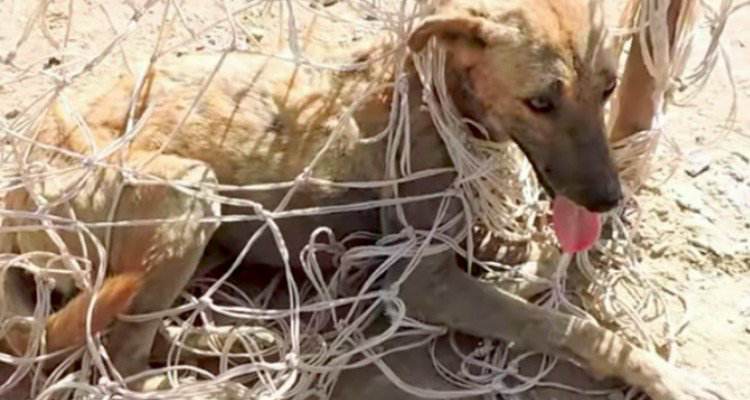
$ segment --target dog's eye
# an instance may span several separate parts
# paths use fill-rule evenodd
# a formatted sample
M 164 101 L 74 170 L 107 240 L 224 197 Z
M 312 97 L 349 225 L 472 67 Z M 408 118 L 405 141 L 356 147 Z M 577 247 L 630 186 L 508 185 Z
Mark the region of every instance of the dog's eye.
M 553 111 L 555 107 L 554 103 L 550 98 L 541 96 L 537 96 L 524 100 L 524 104 L 532 111 L 536 113 L 549 113 Z
M 612 80 L 608 85 L 603 93 L 603 100 L 605 101 L 609 99 L 614 92 L 617 86 L 617 82 L 616 80 Z

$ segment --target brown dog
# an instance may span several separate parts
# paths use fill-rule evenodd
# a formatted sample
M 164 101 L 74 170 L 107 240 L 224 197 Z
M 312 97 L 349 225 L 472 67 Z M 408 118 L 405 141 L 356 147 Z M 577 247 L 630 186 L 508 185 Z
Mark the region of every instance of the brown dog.
M 84 118 L 94 138 L 63 112 L 49 117 L 39 133 L 39 140 L 86 156 L 122 137 L 131 118 L 141 124 L 128 148 L 108 158 L 152 180 L 148 185 L 134 184 L 106 168 L 91 168 L 84 177 L 71 172 L 55 182 L 44 182 L 12 194 L 7 202 L 19 211 L 45 208 L 55 215 L 68 216 L 72 210 L 82 222 L 115 221 L 171 219 L 165 223 L 92 230 L 88 240 L 109 243 L 109 258 L 103 259 L 75 233 L 61 233 L 59 237 L 75 255 L 87 254 L 94 266 L 107 264 L 112 275 L 136 272 L 141 278 L 131 311 L 138 314 L 169 308 L 192 275 L 210 238 L 230 255 L 240 253 L 253 233 L 266 229 L 246 254 L 245 264 L 283 265 L 275 237 L 264 227 L 261 209 L 324 207 L 376 200 L 392 194 L 384 189 L 347 189 L 320 182 L 379 181 L 386 179 L 385 142 L 361 140 L 374 137 L 388 126 L 394 92 L 386 88 L 360 105 L 345 130 L 334 139 L 324 156 L 309 173 L 320 180 L 308 180 L 288 199 L 287 190 L 227 191 L 234 201 L 223 205 L 220 214 L 250 216 L 239 222 L 217 224 L 194 221 L 219 215 L 214 203 L 194 195 L 197 190 L 209 195 L 217 182 L 227 186 L 293 181 L 303 172 L 338 127 L 341 110 L 353 104 L 367 89 L 394 80 L 393 71 L 373 65 L 354 71 L 322 73 L 265 57 L 233 54 L 224 59 L 212 56 L 187 56 L 159 66 L 140 89 L 124 78 L 104 96 L 93 99 Z M 592 212 L 602 212 L 616 207 L 622 196 L 617 175 L 610 158 L 604 131 L 603 106 L 615 87 L 615 57 L 599 48 L 601 33 L 591 26 L 584 0 L 493 1 L 445 0 L 412 31 L 408 46 L 417 53 L 434 37 L 447 52 L 447 86 L 460 113 L 485 125 L 493 141 L 514 140 L 525 152 L 550 195 L 571 200 Z M 588 321 L 537 307 L 462 273 L 452 252 L 425 257 L 398 290 L 411 316 L 480 337 L 504 339 L 524 347 L 574 360 L 599 376 L 615 376 L 640 387 L 657 400 L 712 398 L 709 392 L 694 386 L 669 364 Z M 341 236 L 358 231 L 393 233 L 405 228 L 392 206 L 353 213 L 333 213 L 308 217 L 285 216 L 276 220 L 289 250 L 292 265 L 314 229 L 325 225 Z M 415 171 L 451 166 L 451 161 L 429 115 L 421 109 L 422 86 L 411 65 L 409 79 L 412 167 Z M 144 369 L 159 320 L 141 324 L 116 322 L 109 337 L 111 358 L 124 375 Z M 428 229 L 435 223 L 441 199 L 407 203 L 403 208 L 407 224 L 417 229 Z M 398 196 L 406 197 L 442 192 L 452 184 L 455 175 L 447 173 L 398 185 Z M 45 231 L 20 231 L 11 239 L 18 252 L 58 249 Z M 52 159 L 51 165 L 63 167 L 81 158 L 38 147 L 29 149 L 32 159 Z M 192 104 L 217 62 L 223 63 L 197 104 Z M 65 190 L 79 182 L 77 195 L 63 201 Z M 157 182 L 166 180 L 181 182 L 181 190 Z M 448 219 L 460 209 L 459 201 L 451 202 Z M 361 62 L 382 48 L 354 57 Z M 409 260 L 403 260 L 392 272 L 399 274 Z M 137 104 L 129 103 L 133 92 L 140 93 Z M 135 286 L 104 286 L 129 291 Z M 53 323 L 46 337 L 58 335 Z

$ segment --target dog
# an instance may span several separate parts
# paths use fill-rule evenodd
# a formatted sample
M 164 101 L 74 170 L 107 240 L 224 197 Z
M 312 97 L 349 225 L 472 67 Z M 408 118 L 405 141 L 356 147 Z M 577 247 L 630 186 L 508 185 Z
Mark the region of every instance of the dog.
M 358 231 L 397 233 L 406 228 L 430 229 L 438 218 L 441 200 L 428 196 L 448 189 L 456 177 L 449 172 L 399 184 L 397 196 L 429 198 L 404 204 L 401 214 L 391 205 L 359 212 L 276 218 L 289 253 L 279 254 L 276 232 L 264 225 L 263 215 L 271 210 L 334 206 L 379 200 L 394 195 L 391 190 L 344 188 L 324 182 L 385 181 L 386 142 L 374 139 L 388 127 L 395 93 L 392 87 L 381 90 L 357 106 L 347 126 L 332 139 L 332 133 L 338 129 L 340 112 L 368 89 L 394 80 L 393 71 L 373 61 L 381 52 L 374 48 L 352 58 L 367 66 L 349 71 L 321 73 L 280 59 L 245 54 L 184 56 L 158 65 L 144 80 L 120 79 L 101 96 L 94 97 L 84 118 L 88 130 L 60 109 L 45 117 L 36 140 L 48 146 L 28 145 L 27 157 L 61 168 L 83 159 L 93 166 L 82 172 L 67 172 L 53 182 L 39 182 L 7 194 L 6 206 L 29 214 L 5 224 L 35 224 L 34 212 L 42 208 L 63 218 L 74 213 L 82 222 L 170 220 L 160 224 L 128 225 L 92 229 L 84 241 L 77 233 L 62 231 L 55 237 L 43 230 L 18 230 L 2 239 L 18 252 L 59 251 L 60 241 L 92 271 L 107 267 L 109 275 L 97 297 L 110 300 L 95 307 L 96 330 L 112 322 L 107 339 L 110 358 L 124 376 L 145 369 L 159 321 L 137 323 L 115 320 L 118 312 L 149 313 L 169 308 L 192 276 L 208 245 L 236 255 L 244 251 L 251 234 L 257 237 L 242 261 L 249 267 L 258 263 L 292 267 L 314 228 L 328 226 L 339 236 Z M 442 0 L 411 31 L 407 45 L 416 54 L 434 40 L 447 53 L 446 76 L 448 90 L 460 114 L 485 126 L 492 142 L 514 141 L 524 151 L 549 195 L 572 204 L 589 216 L 615 208 L 623 198 L 617 172 L 610 157 L 604 125 L 604 107 L 616 84 L 616 56 L 599 46 L 602 33 L 591 22 L 589 5 L 583 0 L 500 1 Z M 538 307 L 469 276 L 457 267 L 455 253 L 449 251 L 425 257 L 397 290 L 410 316 L 478 337 L 504 339 L 519 346 L 572 360 L 599 377 L 613 376 L 642 389 L 656 400 L 712 398 L 709 392 L 687 380 L 670 364 L 589 321 Z M 412 65 L 407 65 L 413 171 L 450 167 L 452 163 L 428 112 L 422 110 L 422 86 Z M 61 335 L 62 320 L 81 326 L 81 305 L 92 294 L 80 293 L 47 324 L 46 338 L 60 337 L 51 350 L 83 343 L 76 335 Z M 251 191 L 233 188 L 244 185 L 295 181 L 303 172 L 317 180 L 303 180 L 290 197 L 286 188 Z M 29 337 L 20 327 L 7 333 L 5 347 L 18 354 L 25 352 Z M 126 141 L 126 149 L 113 151 L 106 160 L 91 160 L 88 156 L 116 141 Z M 112 162 L 151 180 L 147 185 L 107 168 L 95 167 Z M 233 199 L 219 208 L 210 198 L 219 191 Z M 457 199 L 448 203 L 447 220 L 462 208 Z M 310 170 L 306 169 L 325 145 L 327 154 Z M 403 260 L 392 268 L 392 277 L 401 273 L 410 260 Z M 95 241 L 108 244 L 108 257 L 96 252 Z M 217 216 L 237 215 L 237 222 L 215 223 Z M 62 276 L 58 283 L 73 288 Z M 72 185 L 77 194 L 65 197 Z

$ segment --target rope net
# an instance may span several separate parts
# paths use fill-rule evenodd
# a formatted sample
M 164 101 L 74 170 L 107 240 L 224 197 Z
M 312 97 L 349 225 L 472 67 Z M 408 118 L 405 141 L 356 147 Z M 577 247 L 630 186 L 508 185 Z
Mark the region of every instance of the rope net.
M 52 196 L 37 196 L 35 211 L 20 211 L 6 205 L 0 212 L 3 220 L 0 265 L 5 296 L 0 337 L 16 324 L 27 325 L 31 339 L 26 355 L 0 354 L 5 373 L 0 395 L 39 398 L 206 398 L 329 399 L 343 372 L 372 363 L 400 389 L 425 398 L 515 398 L 536 387 L 557 387 L 583 394 L 621 394 L 626 399 L 645 398 L 637 390 L 620 388 L 590 391 L 557 382 L 549 375 L 559 361 L 544 356 L 532 371 L 518 367 L 533 356 L 513 350 L 513 345 L 485 339 L 468 352 L 458 344 L 457 334 L 409 318 L 396 290 L 380 286 L 381 277 L 402 257 L 411 256 L 406 277 L 422 258 L 451 248 L 466 258 L 474 275 L 520 294 L 542 306 L 559 309 L 613 328 L 640 346 L 672 360 L 676 359 L 675 339 L 687 322 L 686 314 L 667 314 L 667 302 L 683 302 L 680 296 L 650 280 L 636 259 L 630 232 L 637 228 L 638 205 L 633 193 L 650 174 L 658 143 L 668 139 L 662 129 L 666 102 L 678 102 L 675 86 L 699 90 L 723 56 L 719 38 L 729 14 L 743 5 L 724 0 L 717 11 L 703 3 L 705 19 L 713 28 L 711 43 L 699 65 L 686 69 L 695 25 L 687 16 L 679 21 L 675 45 L 670 50 L 666 22 L 669 0 L 644 0 L 630 4 L 623 27 L 606 30 L 613 39 L 633 34 L 652 45 L 643 60 L 655 82 L 658 111 L 652 128 L 614 144 L 614 154 L 631 197 L 626 207 L 608 215 L 609 231 L 591 252 L 561 256 L 546 221 L 548 205 L 528 162 L 514 145 L 476 139 L 450 100 L 444 78 L 445 53 L 433 44 L 420 54 L 410 54 L 403 45 L 412 26 L 429 8 L 428 3 L 392 0 L 350 0 L 344 3 L 270 0 L 220 1 L 194 8 L 193 2 L 170 0 L 87 2 L 0 2 L 0 14 L 12 16 L 3 45 L 0 81 L 3 97 L 1 188 L 3 195 L 22 187 L 33 193 L 46 182 L 58 182 L 59 190 Z M 111 160 L 110 156 L 127 147 L 151 117 L 147 108 L 138 119 L 130 112 L 126 132 L 111 143 L 97 144 L 88 132 L 93 151 L 85 155 L 40 141 L 36 133 L 55 101 L 87 133 L 87 126 L 71 89 L 96 85 L 100 70 L 116 68 L 132 76 L 138 88 L 145 86 L 148 69 L 165 58 L 193 51 L 220 54 L 217 65 L 203 83 L 206 88 L 230 52 L 264 54 L 321 71 L 354 71 L 364 66 L 346 56 L 336 59 L 337 47 L 376 38 L 385 39 L 384 52 L 370 60 L 393 65 L 395 73 L 393 111 L 388 129 L 368 141 L 388 141 L 388 182 L 329 182 L 311 172 L 350 125 L 357 101 L 336 117 L 330 139 L 295 180 L 238 187 L 206 181 L 197 186 L 161 178 Z M 265 286 L 249 290 L 230 277 L 239 272 L 241 254 L 221 276 L 197 276 L 172 308 L 150 314 L 121 316 L 126 321 L 160 320 L 161 366 L 125 379 L 114 369 L 99 335 L 87 334 L 85 346 L 64 356 L 52 371 L 44 370 L 44 322 L 54 310 L 55 292 L 64 284 L 93 294 L 103 286 L 111 235 L 96 233 L 117 227 L 186 222 L 182 220 L 117 220 L 83 221 L 79 216 L 54 212 L 99 180 L 117 175 L 124 185 L 165 184 L 198 200 L 250 208 L 263 227 L 248 236 L 245 253 L 254 245 L 261 231 L 272 231 L 285 264 Z M 412 171 L 409 153 L 408 93 L 402 68 L 411 57 L 425 89 L 423 100 L 454 163 L 457 179 L 443 199 L 458 198 L 464 205 L 463 213 L 426 231 L 413 229 L 380 238 L 363 231 L 341 238 L 324 226 L 315 231 L 300 255 L 302 274 L 292 272 L 279 220 L 287 217 L 373 209 L 388 205 L 401 206 L 414 199 L 400 198 L 313 209 L 293 209 L 285 202 L 273 210 L 223 194 L 241 190 L 255 192 L 284 189 L 291 194 L 304 184 L 330 185 L 341 188 L 382 188 L 397 192 L 397 184 L 445 171 Z M 432 368 L 456 389 L 441 391 L 409 385 L 382 361 L 382 356 L 425 346 L 431 348 Z M 33 279 L 33 314 L 15 316 L 7 309 L 11 271 L 23 270 Z M 50 248 L 16 254 L 11 239 L 16 232 L 38 231 L 49 238 Z M 443 362 L 435 344 L 447 339 L 460 367 L 450 369 Z M 62 237 L 75 235 L 92 253 L 79 258 Z M 242 218 L 217 212 L 193 223 L 237 222 Z M 29 159 L 27 152 L 31 143 L 50 152 L 50 160 Z M 320 258 L 331 258 L 338 269 L 332 274 L 323 272 Z M 371 329 L 385 312 L 388 318 L 382 330 Z M 456 224 L 466 226 L 456 237 L 447 233 Z M 130 100 L 131 110 L 139 107 L 138 89 Z M 360 97 L 369 97 L 384 87 L 372 87 Z M 111 186 L 115 200 L 123 186 Z M 358 240 L 373 241 L 373 245 L 355 246 Z M 507 262 L 520 252 L 522 263 Z M 191 104 L 198 105 L 202 90 Z

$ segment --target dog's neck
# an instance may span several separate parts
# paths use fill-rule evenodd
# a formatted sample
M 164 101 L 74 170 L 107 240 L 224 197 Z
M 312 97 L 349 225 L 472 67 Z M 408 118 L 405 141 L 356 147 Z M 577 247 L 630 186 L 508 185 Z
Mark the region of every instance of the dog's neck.
M 354 115 L 363 136 L 372 137 L 387 129 L 394 106 L 398 106 L 394 101 L 394 84 L 396 77 L 396 66 L 388 54 L 397 54 L 398 49 L 392 44 L 379 43 L 354 53 L 353 61 L 364 66 L 351 71 L 339 73 L 342 82 L 355 82 L 348 84 L 358 86 L 346 92 L 361 94 L 369 89 L 383 87 L 374 94 L 370 96 L 358 108 Z M 412 167 L 417 170 L 452 166 L 452 162 L 438 133 L 429 111 L 423 106 L 423 86 L 411 57 L 407 57 L 402 72 L 406 75 L 408 91 L 408 104 L 406 110 L 409 114 L 411 146 L 412 152 Z M 478 117 L 474 99 L 466 85 L 467 72 L 446 66 L 445 82 L 455 104 L 462 116 L 474 119 Z M 352 103 L 358 99 L 352 97 Z

